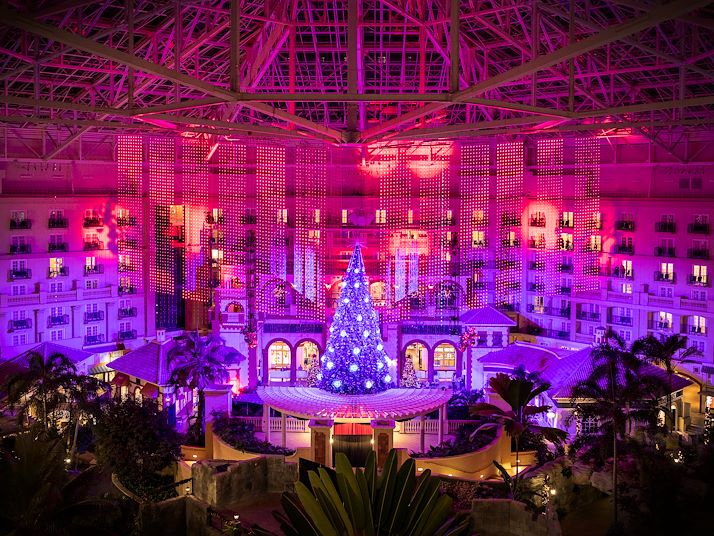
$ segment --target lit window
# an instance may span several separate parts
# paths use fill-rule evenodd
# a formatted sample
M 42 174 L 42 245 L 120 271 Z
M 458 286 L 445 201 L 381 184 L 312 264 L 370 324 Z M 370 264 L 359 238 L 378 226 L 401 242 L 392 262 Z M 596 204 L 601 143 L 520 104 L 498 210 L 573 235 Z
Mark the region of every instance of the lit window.
M 342 217 L 342 224 L 347 224 L 348 222 L 348 210 L 346 209 L 342 209 L 341 215 Z
M 384 209 L 377 209 L 375 216 L 377 225 L 378 224 L 385 224 L 386 222 L 386 210 Z
M 632 284 L 630 283 L 622 283 L 621 286 L 621 293 L 626 294 L 632 294 Z
M 450 344 L 444 343 L 436 347 L 434 351 L 434 369 L 439 370 L 455 370 L 456 364 L 456 349 Z
M 413 211 L 414 210 L 410 209 L 408 211 L 408 224 L 413 224 Z
M 269 368 L 274 370 L 276 369 L 280 370 L 287 369 L 290 367 L 291 358 L 290 349 L 287 344 L 281 342 L 277 342 L 270 345 L 268 354 L 269 362 Z
M 484 248 L 486 244 L 485 239 L 485 231 L 472 231 L 472 247 L 477 248 Z
M 706 334 L 706 318 L 695 314 L 692 318 L 692 322 L 690 326 L 690 332 L 703 335 Z

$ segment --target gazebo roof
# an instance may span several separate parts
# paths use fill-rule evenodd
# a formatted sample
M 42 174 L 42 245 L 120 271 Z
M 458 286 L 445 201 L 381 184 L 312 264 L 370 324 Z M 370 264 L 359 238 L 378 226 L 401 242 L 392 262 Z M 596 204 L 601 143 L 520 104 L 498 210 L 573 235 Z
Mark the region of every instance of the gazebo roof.
M 275 386 L 258 388 L 257 393 L 264 403 L 277 410 L 296 417 L 331 419 L 343 422 L 362 422 L 377 419 L 405 420 L 433 411 L 450 400 L 453 392 L 449 389 L 390 389 L 380 393 L 359 395 L 343 395 L 330 393 L 316 388 Z

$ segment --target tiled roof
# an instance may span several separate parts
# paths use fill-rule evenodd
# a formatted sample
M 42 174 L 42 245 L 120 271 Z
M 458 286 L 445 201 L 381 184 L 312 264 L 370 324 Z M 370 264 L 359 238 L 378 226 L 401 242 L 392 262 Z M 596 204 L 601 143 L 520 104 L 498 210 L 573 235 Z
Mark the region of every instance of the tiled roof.
M 45 359 L 54 354 L 61 354 L 67 357 L 75 365 L 84 361 L 92 357 L 95 353 L 80 349 L 62 345 L 51 342 L 43 342 L 37 346 L 18 355 L 12 361 L 26 362 L 31 353 L 40 353 Z
M 497 326 L 515 326 L 516 322 L 506 315 L 489 305 L 484 307 L 470 310 L 461 315 L 460 319 L 463 324 L 472 325 Z
M 108 363 L 109 368 L 127 375 L 136 377 L 144 381 L 161 386 L 167 385 L 170 377 L 170 371 L 168 365 L 168 353 L 175 347 L 175 343 L 173 339 L 161 343 L 153 341 L 138 348 Z M 238 353 L 234 348 L 222 346 L 218 355 L 224 355 L 230 352 Z M 241 353 L 237 359 L 241 361 Z
M 549 350 L 538 346 L 520 343 L 516 342 L 500 350 L 492 351 L 478 359 L 483 365 L 502 366 L 510 368 L 515 368 L 521 365 L 529 372 L 541 372 L 547 369 L 551 363 L 558 360 L 557 354 Z

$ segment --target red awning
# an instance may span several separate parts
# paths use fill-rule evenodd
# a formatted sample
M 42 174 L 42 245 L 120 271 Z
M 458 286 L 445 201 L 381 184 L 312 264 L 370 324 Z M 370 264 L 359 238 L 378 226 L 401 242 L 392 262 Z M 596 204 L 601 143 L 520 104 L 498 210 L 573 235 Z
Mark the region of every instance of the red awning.
M 147 383 L 141 388 L 141 393 L 143 397 L 154 398 L 158 395 L 158 388 L 155 384 Z
M 335 423 L 333 431 L 333 435 L 372 435 L 373 431 L 371 425 L 351 422 L 346 423 Z
M 117 372 L 114 376 L 110 383 L 117 386 L 121 386 L 128 385 L 129 383 L 129 377 L 126 375 L 122 373 Z

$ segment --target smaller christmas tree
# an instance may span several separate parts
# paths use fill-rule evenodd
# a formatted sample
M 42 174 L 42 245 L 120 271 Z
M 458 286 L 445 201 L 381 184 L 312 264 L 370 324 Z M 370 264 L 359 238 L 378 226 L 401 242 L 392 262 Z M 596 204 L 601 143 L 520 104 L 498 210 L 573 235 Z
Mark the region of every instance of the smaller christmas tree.
M 308 387 L 317 387 L 319 382 L 319 377 L 321 368 L 319 360 L 316 354 L 312 354 L 308 367 L 308 373 L 306 383 Z
M 714 442 L 714 413 L 711 408 L 708 408 L 706 412 L 704 423 L 703 437 L 703 441 L 706 446 Z
M 402 373 L 401 382 L 401 387 L 406 388 L 415 388 L 419 387 L 419 382 L 417 381 L 416 372 L 411 357 L 406 357 Z

